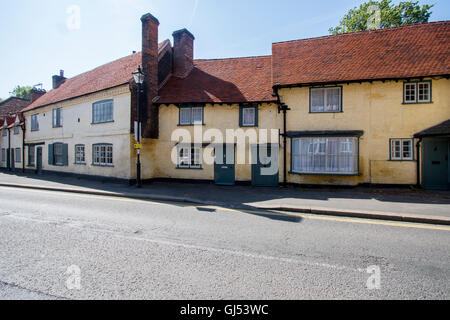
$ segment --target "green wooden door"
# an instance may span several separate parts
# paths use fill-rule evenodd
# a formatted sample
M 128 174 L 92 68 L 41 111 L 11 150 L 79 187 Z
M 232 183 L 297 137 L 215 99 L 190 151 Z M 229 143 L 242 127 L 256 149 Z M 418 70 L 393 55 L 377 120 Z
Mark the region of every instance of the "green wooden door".
M 422 166 L 423 170 L 422 176 L 424 188 L 434 190 L 444 190 L 449 189 L 449 163 L 448 159 L 449 155 L 449 139 L 428 138 L 423 140 L 423 162 Z
M 277 145 L 269 145 L 256 145 L 252 147 L 252 159 L 256 159 L 256 163 L 252 164 L 252 186 L 279 186 L 279 163 L 278 158 L 279 149 Z
M 215 148 L 214 181 L 218 185 L 235 185 L 235 154 L 234 145 L 227 145 L 222 148 L 218 147 Z

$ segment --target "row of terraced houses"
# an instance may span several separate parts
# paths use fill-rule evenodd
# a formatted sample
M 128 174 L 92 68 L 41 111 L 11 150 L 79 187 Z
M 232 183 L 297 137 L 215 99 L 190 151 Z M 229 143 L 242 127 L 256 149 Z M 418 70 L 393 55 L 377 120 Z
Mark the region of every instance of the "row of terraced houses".
M 432 189 L 448 189 L 450 185 L 449 153 L 450 145 L 450 21 L 417 24 L 401 27 L 274 43 L 271 56 L 202 60 L 194 60 L 194 36 L 186 28 L 173 33 L 173 45 L 169 39 L 158 43 L 158 20 L 149 13 L 142 17 L 142 51 L 101 66 L 91 71 L 66 79 L 63 72 L 53 77 L 53 89 L 47 92 L 34 88 L 31 102 L 13 114 L 4 114 L 0 120 L 2 157 L 0 165 L 3 169 L 46 174 L 52 172 L 89 178 L 122 180 L 132 183 L 136 180 L 136 147 L 140 150 L 143 179 L 149 181 L 160 179 L 203 180 L 222 184 L 251 183 L 256 186 L 276 186 L 283 184 L 355 186 L 360 184 L 417 185 Z M 234 152 L 217 153 L 218 144 L 205 134 L 195 142 L 183 141 L 173 133 L 182 129 L 193 136 L 198 127 L 204 133 L 211 129 L 221 132 L 232 129 L 259 134 L 269 130 L 277 132 L 276 139 L 245 140 L 248 148 L 238 149 L 236 142 L 226 141 L 226 147 Z M 137 118 L 138 90 L 132 74 L 141 65 L 145 76 L 141 102 L 143 106 L 142 140 L 139 145 L 135 140 L 135 122 Z M 261 168 L 273 165 L 279 170 L 263 175 Z M 240 152 L 253 161 L 237 162 Z M 206 153 L 216 158 L 212 163 L 204 161 Z M 253 152 L 264 148 L 265 153 Z M 264 156 L 270 156 L 270 165 Z

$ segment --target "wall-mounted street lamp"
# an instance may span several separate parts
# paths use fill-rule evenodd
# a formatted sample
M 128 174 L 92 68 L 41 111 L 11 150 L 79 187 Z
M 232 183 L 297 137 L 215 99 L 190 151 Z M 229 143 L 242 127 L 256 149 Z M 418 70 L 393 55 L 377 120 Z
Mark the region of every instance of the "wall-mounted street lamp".
M 141 97 L 142 85 L 145 79 L 145 75 L 142 71 L 140 65 L 137 71 L 133 72 L 132 74 L 137 85 L 137 124 L 135 127 L 135 132 L 137 139 L 137 145 L 135 146 L 137 151 L 137 187 L 140 188 L 142 187 L 141 174 L 141 163 L 140 159 L 141 145 L 141 103 Z

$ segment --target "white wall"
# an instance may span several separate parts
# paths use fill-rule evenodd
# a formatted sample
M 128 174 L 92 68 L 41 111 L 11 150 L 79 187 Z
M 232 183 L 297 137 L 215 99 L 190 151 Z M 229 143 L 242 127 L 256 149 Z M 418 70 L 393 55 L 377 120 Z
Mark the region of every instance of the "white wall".
M 43 143 L 43 170 L 66 172 L 80 174 L 93 175 L 126 179 L 130 179 L 130 137 L 131 97 L 128 85 L 118 87 L 93 94 L 29 111 L 24 114 L 27 128 L 25 143 L 30 144 Z M 92 124 L 92 103 L 112 98 L 114 102 L 114 122 L 98 124 Z M 104 143 L 113 144 L 113 167 L 102 167 L 93 165 L 92 152 L 93 144 Z M 48 145 L 58 142 L 68 144 L 68 166 L 56 166 L 48 164 Z M 76 144 L 85 144 L 86 165 L 75 164 L 75 148 Z M 52 110 L 56 108 L 63 108 L 63 125 L 59 128 L 52 128 Z M 31 131 L 31 117 L 35 114 L 39 114 L 39 131 Z M 29 151 L 26 147 L 26 157 Z

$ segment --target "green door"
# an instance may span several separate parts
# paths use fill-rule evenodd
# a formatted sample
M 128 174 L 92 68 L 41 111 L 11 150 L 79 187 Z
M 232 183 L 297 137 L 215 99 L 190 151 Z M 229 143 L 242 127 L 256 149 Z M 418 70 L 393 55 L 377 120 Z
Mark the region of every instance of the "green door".
M 434 190 L 445 190 L 449 189 L 449 163 L 448 159 L 449 153 L 449 139 L 427 138 L 423 142 L 423 162 L 422 166 L 423 170 L 422 176 L 424 188 Z
M 11 149 L 11 167 L 10 167 L 13 172 L 15 171 L 15 149 Z
M 268 144 L 266 145 L 256 145 L 252 147 L 252 159 L 256 159 L 256 163 L 252 163 L 252 186 L 279 186 L 279 163 L 278 158 L 279 149 L 278 145 L 272 145 Z
M 224 148 L 216 147 L 215 150 L 214 179 L 217 185 L 235 185 L 235 154 L 234 145 L 224 145 Z

